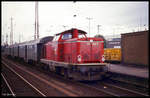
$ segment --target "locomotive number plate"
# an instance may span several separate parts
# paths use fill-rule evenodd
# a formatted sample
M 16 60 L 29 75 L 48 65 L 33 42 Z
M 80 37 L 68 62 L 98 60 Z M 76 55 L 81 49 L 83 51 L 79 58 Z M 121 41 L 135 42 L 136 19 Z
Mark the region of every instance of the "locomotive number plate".
M 87 42 L 87 45 L 89 45 L 91 44 Z
M 95 42 L 91 45 L 99 45 L 97 44 L 99 43 Z

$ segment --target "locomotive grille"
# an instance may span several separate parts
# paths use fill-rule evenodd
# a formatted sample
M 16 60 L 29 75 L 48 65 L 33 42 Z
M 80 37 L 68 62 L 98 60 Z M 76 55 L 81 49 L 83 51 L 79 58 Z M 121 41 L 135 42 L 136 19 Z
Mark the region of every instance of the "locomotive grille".
M 90 56 L 86 53 L 83 53 L 82 57 L 83 61 L 89 61 L 90 60 Z M 100 58 L 100 52 L 96 52 L 98 53 L 93 54 L 93 59 L 95 60 L 99 60 Z

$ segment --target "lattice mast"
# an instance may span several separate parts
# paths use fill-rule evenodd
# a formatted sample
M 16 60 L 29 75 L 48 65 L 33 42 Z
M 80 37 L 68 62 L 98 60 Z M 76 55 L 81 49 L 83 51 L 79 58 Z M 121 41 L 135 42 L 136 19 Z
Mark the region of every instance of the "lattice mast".
M 38 11 L 38 2 L 36 0 L 35 5 L 35 30 L 34 39 L 38 39 L 39 37 L 39 24 Z

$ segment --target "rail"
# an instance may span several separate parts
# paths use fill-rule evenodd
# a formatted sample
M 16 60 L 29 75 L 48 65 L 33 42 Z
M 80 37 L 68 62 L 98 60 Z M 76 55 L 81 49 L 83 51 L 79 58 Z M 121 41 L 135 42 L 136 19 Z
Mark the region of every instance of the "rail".
M 29 70 L 25 70 L 20 66 L 16 64 L 11 61 L 8 63 L 10 63 L 14 66 L 20 69 L 17 70 L 21 70 L 27 72 L 29 74 L 31 75 L 29 76 L 33 76 L 41 81 L 42 81 L 51 86 L 59 90 L 59 91 L 63 91 L 61 92 L 66 93 L 65 91 L 66 91 L 71 94 L 71 93 L 75 95 L 68 95 L 71 96 L 80 96 L 78 95 L 82 96 L 83 95 L 84 97 L 83 92 L 88 92 L 85 90 L 89 89 L 89 93 L 90 91 L 90 90 L 96 94 L 102 96 L 102 95 L 107 96 L 113 96 L 115 95 L 107 92 L 104 92 L 104 91 L 89 87 L 86 86 L 80 83 L 73 81 L 69 80 L 69 82 L 67 78 L 67 80 L 63 79 L 66 81 L 65 84 L 69 83 L 74 85 L 78 85 L 79 89 L 78 87 L 79 90 L 81 86 L 82 90 L 84 88 L 85 91 L 82 92 L 82 94 L 77 90 L 78 91 L 73 91 L 72 87 L 70 87 L 67 85 L 65 87 L 64 83 L 57 81 L 52 79 L 51 78 L 49 82 L 47 79 L 45 79 L 39 75 L 37 76 L 35 73 L 34 71 L 34 73 Z M 59 77 L 60 81 L 62 78 Z M 76 92 L 80 93 L 78 94 L 74 92 Z M 53 86 L 51 85 L 55 85 L 55 87 Z M 86 94 L 89 95 L 91 94 Z M 85 89 L 86 87 L 87 89 Z
M 100 92 L 106 93 L 111 96 L 115 96 L 119 97 L 122 96 L 122 95 L 118 93 L 114 93 L 113 91 L 99 88 L 95 86 L 96 87 L 89 85 L 78 82 L 74 81 L 75 80 L 66 79 L 69 83 L 70 80 L 70 83 L 77 84 L 83 87 L 91 89 L 94 89 Z M 116 85 L 102 84 L 107 86 L 104 87 L 108 86 L 114 89 L 119 89 L 117 90 L 119 93 L 120 90 L 130 93 L 132 96 L 134 94 L 142 96 L 150 96 L 148 95 L 137 92 L 124 88 L 115 86 Z M 50 85 L 52 84 L 55 83 L 55 85 L 57 84 L 59 88 L 61 86 L 59 82 L 57 81 L 51 80 L 54 82 L 52 83 L 51 82 L 46 80 L 42 78 L 40 80 L 44 82 L 45 80 L 46 82 L 45 83 L 49 84 Z M 14 65 L 19 68 L 21 69 L 19 70 L 24 70 L 25 71 L 31 75 L 37 78 L 39 78 L 39 76 L 37 76 L 37 75 L 26 70 L 25 70 L 14 63 L 13 65 Z M 64 89 L 60 88 L 60 89 L 55 86 L 55 87 L 53 86 L 55 88 L 61 91 L 64 90 Z M 71 93 L 67 91 L 69 90 L 67 87 L 64 87 L 67 92 L 69 93 L 67 94 Z M 59 77 L 60 79 L 64 79 L 65 78 L 60 78 L 61 77 L 58 75 L 55 76 Z M 76 94 L 72 92 L 75 92 L 70 90 L 73 95 L 74 94 Z M 62 91 L 65 93 L 66 93 L 66 92 Z M 102 85 L 101 83 L 100 85 Z
M 16 96 L 9 84 L 6 79 L 4 75 L 1 73 L 1 75 L 5 82 L 10 91 L 14 97 Z
M 107 86 L 115 88 L 126 91 L 140 95 L 145 96 L 149 96 L 149 95 L 138 92 L 133 90 L 121 87 L 114 85 L 106 83 L 102 83 L 106 86 Z
M 14 70 L 10 67 L 8 66 L 10 65 L 8 65 L 2 61 L 3 64 L 13 72 L 18 76 L 25 82 L 29 85 L 40 94 L 45 97 L 47 96 L 44 94 L 34 86 L 30 83 L 24 78 L 20 75 Z

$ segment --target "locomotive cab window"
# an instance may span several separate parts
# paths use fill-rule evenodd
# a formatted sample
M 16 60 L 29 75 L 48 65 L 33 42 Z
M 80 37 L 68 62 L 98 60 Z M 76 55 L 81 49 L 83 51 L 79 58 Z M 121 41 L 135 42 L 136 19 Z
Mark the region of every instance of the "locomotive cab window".
M 78 38 L 86 38 L 86 36 L 84 34 L 80 33 L 78 34 Z
M 70 39 L 72 38 L 72 34 L 70 33 L 67 33 L 63 34 L 62 38 L 63 40 Z

